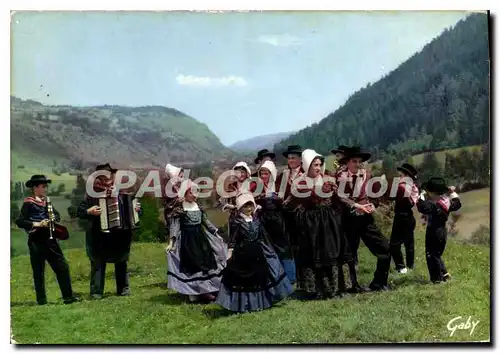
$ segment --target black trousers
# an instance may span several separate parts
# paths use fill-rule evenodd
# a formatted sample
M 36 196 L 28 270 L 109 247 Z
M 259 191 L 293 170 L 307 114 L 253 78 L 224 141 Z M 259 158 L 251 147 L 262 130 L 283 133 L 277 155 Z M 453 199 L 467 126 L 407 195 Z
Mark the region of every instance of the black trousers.
M 37 302 L 42 305 L 47 302 L 45 283 L 45 262 L 47 261 L 56 275 L 62 296 L 64 300 L 70 300 L 73 296 L 70 275 L 69 266 L 57 241 L 55 239 L 51 240 L 45 240 L 37 241 L 29 240 L 28 244 L 32 269 Z
M 106 262 L 102 261 L 91 261 L 90 288 L 91 295 L 103 295 L 104 291 L 105 280 Z M 129 289 L 129 282 L 127 270 L 127 263 L 125 260 L 124 262 L 114 263 L 115 269 L 116 290 L 118 295 Z
M 405 268 L 401 247 L 404 243 L 406 259 L 406 266 L 410 268 L 414 267 L 415 250 L 414 249 L 414 231 L 417 224 L 412 212 L 405 214 L 396 214 L 394 218 L 390 242 L 390 247 L 392 259 L 393 259 L 397 270 Z
M 426 259 L 429 273 L 431 281 L 434 282 L 443 281 L 443 276 L 448 272 L 442 259 L 443 254 L 446 246 L 447 240 L 447 231 L 445 226 L 444 228 L 434 229 L 427 229 L 426 234 L 425 244 L 426 250 Z
M 378 289 L 387 286 L 388 277 L 391 258 L 390 253 L 390 245 L 388 240 L 382 234 L 376 225 L 372 215 L 368 214 L 358 216 L 350 213 L 346 213 L 344 224 L 347 235 L 349 246 L 353 255 L 357 255 L 360 242 L 362 240 L 371 253 L 377 257 L 377 264 L 373 279 L 369 288 Z M 356 274 L 351 271 L 351 277 Z M 354 284 L 354 279 L 351 280 Z

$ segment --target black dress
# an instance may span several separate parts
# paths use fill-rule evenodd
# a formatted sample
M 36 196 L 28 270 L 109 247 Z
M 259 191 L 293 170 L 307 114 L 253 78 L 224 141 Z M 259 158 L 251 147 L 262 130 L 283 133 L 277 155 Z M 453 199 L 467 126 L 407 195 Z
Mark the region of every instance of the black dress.
M 267 194 L 262 194 L 255 199 L 256 203 L 262 208 L 258 212 L 258 216 L 268 236 L 273 247 L 278 255 L 287 276 L 293 284 L 296 280 L 296 276 L 295 263 L 293 259 L 291 248 L 289 233 L 284 219 L 282 205 L 282 200 L 278 198 L 278 193 Z
M 264 229 L 257 219 L 247 220 L 239 214 L 234 219 L 230 227 L 231 232 L 229 248 L 233 250 L 232 256 L 228 261 L 222 276 L 222 284 L 216 302 L 226 309 L 237 312 L 257 311 L 270 307 L 287 296 L 292 292 L 292 286 L 285 274 L 278 257 L 269 242 Z
M 351 261 L 352 257 L 343 228 L 341 226 L 341 216 L 339 211 L 332 202 L 332 198 L 323 198 L 316 196 L 313 189 L 310 197 L 304 198 L 294 198 L 290 204 L 295 206 L 297 231 L 299 235 L 294 246 L 296 250 L 295 259 L 297 271 L 297 287 L 299 291 L 303 291 L 311 297 L 328 298 L 332 296 L 337 292 L 343 291 L 343 287 L 339 282 L 339 267 Z M 327 184 L 323 188 L 330 188 Z

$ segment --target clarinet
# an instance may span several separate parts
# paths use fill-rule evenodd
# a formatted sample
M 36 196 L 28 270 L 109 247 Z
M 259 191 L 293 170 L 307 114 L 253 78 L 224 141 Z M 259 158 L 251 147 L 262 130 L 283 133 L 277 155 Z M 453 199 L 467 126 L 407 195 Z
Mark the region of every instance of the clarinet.
M 49 197 L 46 197 L 47 207 L 48 214 L 49 218 L 49 232 L 50 236 L 49 239 L 53 240 L 53 232 L 55 232 L 55 215 L 54 213 L 52 204 Z

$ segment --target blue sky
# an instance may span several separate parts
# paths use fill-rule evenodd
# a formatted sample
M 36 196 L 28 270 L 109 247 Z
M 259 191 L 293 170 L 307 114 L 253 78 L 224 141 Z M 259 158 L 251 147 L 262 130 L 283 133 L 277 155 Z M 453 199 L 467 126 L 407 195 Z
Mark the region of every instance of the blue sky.
M 121 104 L 130 106 L 163 105 L 175 108 L 205 123 L 226 144 L 263 134 L 298 130 L 320 120 L 344 103 L 348 96 L 368 83 L 377 81 L 442 32 L 466 16 L 464 12 L 321 12 L 217 13 L 162 12 L 62 13 L 17 13 L 12 18 L 12 78 L 11 93 L 21 98 L 37 100 L 46 104 L 92 105 Z

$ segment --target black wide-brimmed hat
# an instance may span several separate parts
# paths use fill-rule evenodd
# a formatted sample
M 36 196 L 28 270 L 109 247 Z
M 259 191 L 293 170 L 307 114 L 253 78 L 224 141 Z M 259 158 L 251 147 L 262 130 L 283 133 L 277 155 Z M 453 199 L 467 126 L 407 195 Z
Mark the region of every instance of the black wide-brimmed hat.
M 426 190 L 426 191 L 438 194 L 444 194 L 449 192 L 449 189 L 444 179 L 440 177 L 431 177 L 428 181 L 422 184 L 421 189 Z
M 284 151 L 283 154 L 284 157 L 288 157 L 289 154 L 294 154 L 301 155 L 303 150 L 301 146 L 297 145 L 291 145 L 286 148 L 288 149 Z
M 418 172 L 415 167 L 407 163 L 402 164 L 402 166 L 398 167 L 397 166 L 397 170 L 402 172 L 404 173 L 413 179 L 417 179 L 418 177 Z
M 341 160 L 342 162 L 346 162 L 350 160 L 352 158 L 361 158 L 363 162 L 364 162 L 370 159 L 371 155 L 372 154 L 357 146 L 355 147 L 349 147 L 343 151 L 344 156 Z
M 95 171 L 108 171 L 112 173 L 114 173 L 118 170 L 112 168 L 109 163 L 104 163 L 106 164 L 101 164 L 97 165 Z
M 331 153 L 336 154 L 336 153 L 340 153 L 344 154 L 345 152 L 345 150 L 349 149 L 349 147 L 344 145 L 340 145 L 335 149 L 331 150 Z
M 265 157 L 269 157 L 272 159 L 276 158 L 275 157 L 275 153 L 271 152 L 267 149 L 261 149 L 257 154 L 257 156 L 254 161 L 256 163 L 254 164 L 259 164 L 260 161 Z
M 25 186 L 29 188 L 42 184 L 51 184 L 49 183 L 53 182 L 44 175 L 33 175 L 25 184 Z

